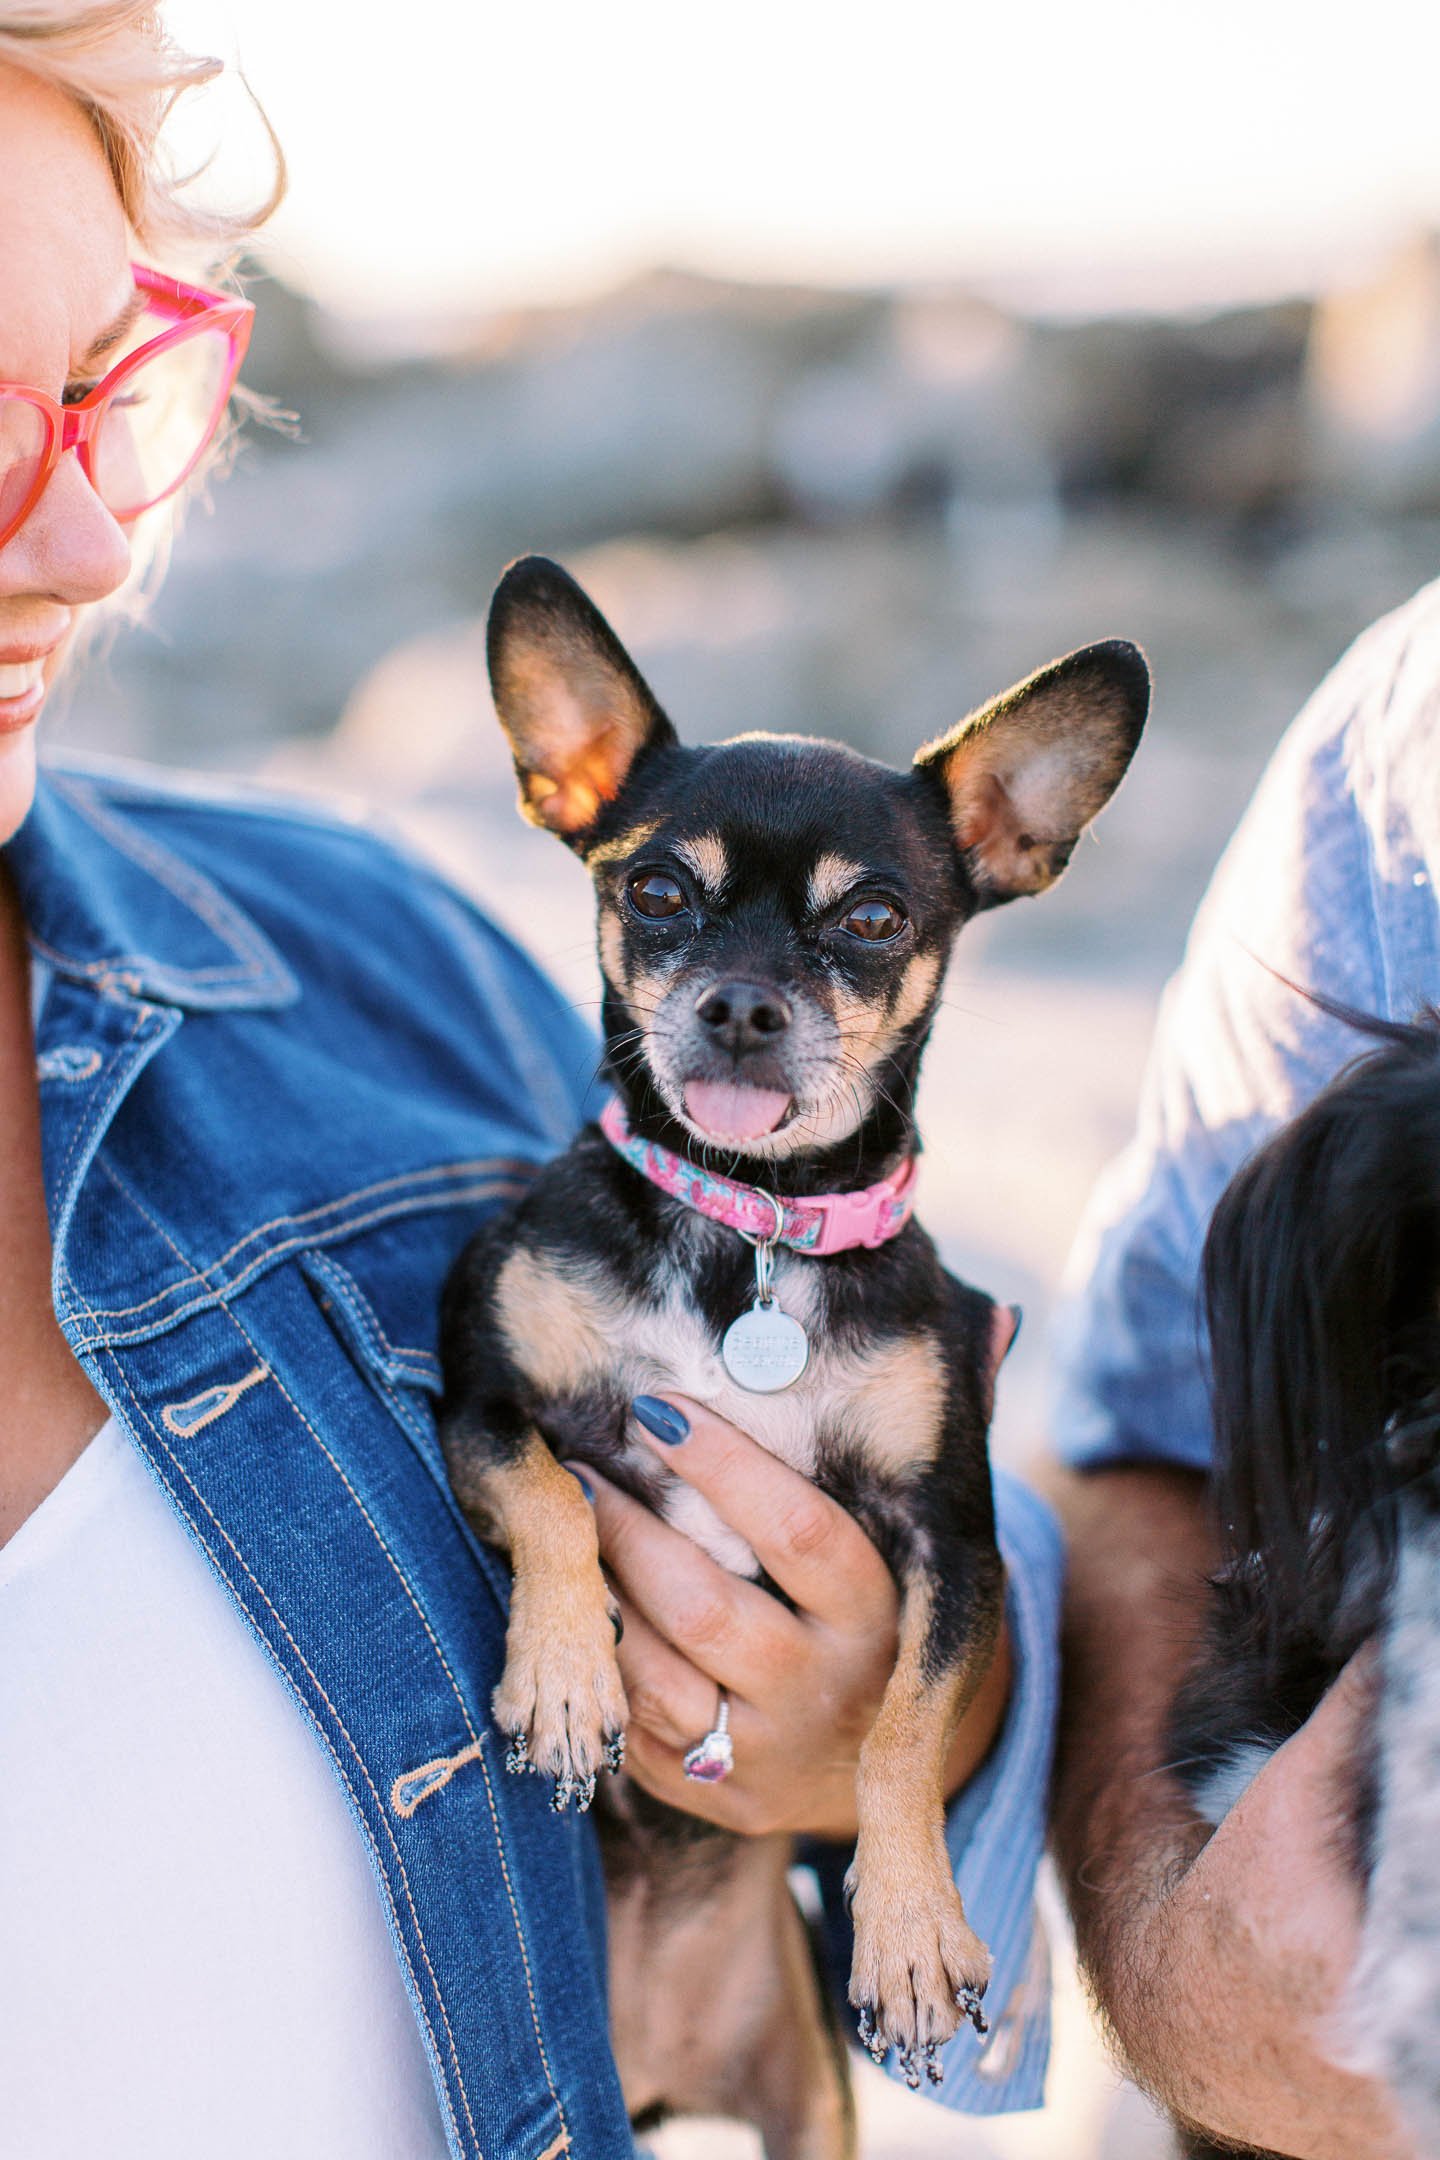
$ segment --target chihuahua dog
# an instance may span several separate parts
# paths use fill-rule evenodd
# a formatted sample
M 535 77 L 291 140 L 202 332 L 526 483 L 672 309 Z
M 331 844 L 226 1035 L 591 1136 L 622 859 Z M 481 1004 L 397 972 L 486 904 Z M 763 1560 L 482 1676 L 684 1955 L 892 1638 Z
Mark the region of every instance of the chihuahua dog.
M 515 1576 L 504 1673 L 492 1706 L 510 1764 L 554 1779 L 556 1805 L 590 1804 L 600 1771 L 621 1766 L 626 1707 L 592 1510 L 559 1457 L 593 1463 L 736 1571 L 758 1574 L 756 1556 L 634 1437 L 632 1402 L 678 1389 L 712 1406 L 852 1510 L 887 1558 L 902 1596 L 898 1658 L 859 1763 L 856 1848 L 847 1883 L 855 1932 L 850 1996 L 872 2054 L 896 2048 L 910 2083 L 942 2076 L 937 2053 L 966 2016 L 981 2030 L 989 1954 L 968 1926 L 943 1841 L 943 1774 L 950 1738 L 992 1656 L 1003 1601 L 986 1446 L 995 1372 L 1018 1317 L 947 1274 L 910 1212 L 916 1079 L 953 937 L 974 913 L 1050 885 L 1130 764 L 1148 708 L 1149 673 L 1134 645 L 1097 643 L 1046 667 L 927 747 L 904 774 L 823 740 L 756 735 L 685 748 L 608 624 L 562 568 L 530 557 L 508 570 L 491 604 L 488 652 L 496 708 L 514 754 L 523 812 L 582 856 L 597 890 L 605 1052 L 616 1101 L 462 1254 L 444 1298 L 442 1440 L 455 1492 L 478 1533 L 509 1554 Z M 612 1920 L 612 2024 L 631 2112 L 718 2111 L 758 2121 L 769 2154 L 843 2155 L 852 2140 L 848 2079 L 785 1880 L 788 1839 L 735 1839 L 656 1806 L 617 1778 L 601 1811 Z M 723 1713 L 686 1765 L 700 1777 L 725 1775 L 732 1748 Z
M 1440 1014 L 1428 1010 L 1414 1026 L 1376 1021 L 1314 998 L 1373 1045 L 1241 1169 L 1215 1209 L 1202 1274 L 1212 1353 L 1217 1505 L 1225 1557 L 1214 1582 L 1204 1654 L 1175 1705 L 1172 1757 L 1200 1815 L 1217 1825 L 1270 1755 L 1300 1728 L 1332 1681 L 1365 1643 L 1378 1644 L 1378 1688 L 1368 1739 L 1336 1804 L 1348 1863 L 1366 1893 L 1366 1921 L 1349 2006 L 1349 2064 L 1388 2082 L 1422 2153 L 1440 2153 L 1440 1868 L 1436 1859 L 1440 1780 Z M 1197 2160 L 1222 2149 L 1193 2138 L 1183 2149 Z

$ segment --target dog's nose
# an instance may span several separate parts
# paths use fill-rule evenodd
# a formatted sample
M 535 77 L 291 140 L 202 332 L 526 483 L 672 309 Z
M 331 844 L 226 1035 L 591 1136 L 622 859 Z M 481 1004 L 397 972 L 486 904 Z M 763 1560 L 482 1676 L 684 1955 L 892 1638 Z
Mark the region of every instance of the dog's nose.
M 735 1055 L 772 1044 L 790 1026 L 791 1008 L 774 988 L 743 981 L 729 981 L 713 986 L 698 1003 L 697 1015 L 712 1041 Z

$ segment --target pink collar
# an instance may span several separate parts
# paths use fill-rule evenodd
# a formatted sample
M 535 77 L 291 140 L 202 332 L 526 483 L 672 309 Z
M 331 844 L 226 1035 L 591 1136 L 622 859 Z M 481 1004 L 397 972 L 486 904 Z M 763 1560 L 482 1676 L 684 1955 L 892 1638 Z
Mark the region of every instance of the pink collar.
M 810 1256 L 824 1256 L 859 1247 L 873 1249 L 896 1236 L 911 1216 L 917 1165 L 913 1156 L 891 1177 L 861 1191 L 785 1199 L 703 1169 L 670 1150 L 632 1135 L 618 1097 L 606 1102 L 599 1121 L 605 1136 L 627 1162 L 662 1190 L 715 1221 L 767 1242 L 783 1243 Z

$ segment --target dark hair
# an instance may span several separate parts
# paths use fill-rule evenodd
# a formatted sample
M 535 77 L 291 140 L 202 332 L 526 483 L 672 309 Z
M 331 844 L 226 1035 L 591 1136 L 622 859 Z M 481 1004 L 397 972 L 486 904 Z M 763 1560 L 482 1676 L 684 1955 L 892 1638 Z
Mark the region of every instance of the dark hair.
M 1440 1011 L 1426 1006 L 1411 1025 L 1374 1019 L 1305 992 L 1373 1044 L 1249 1161 L 1229 1185 L 1214 1213 L 1203 1260 L 1204 1303 L 1209 1328 L 1220 1528 L 1228 1559 L 1264 1554 L 1268 1610 L 1276 1624 L 1303 1604 L 1322 1613 L 1338 1609 L 1357 1533 L 1388 1563 L 1393 1553 L 1393 1494 L 1440 1453 Z

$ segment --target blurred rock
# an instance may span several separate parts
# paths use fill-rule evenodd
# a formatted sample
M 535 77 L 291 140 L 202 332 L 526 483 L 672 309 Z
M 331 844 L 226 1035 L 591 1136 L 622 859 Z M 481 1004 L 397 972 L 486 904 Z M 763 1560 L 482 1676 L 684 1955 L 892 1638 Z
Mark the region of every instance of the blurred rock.
M 1067 495 L 1088 498 L 1133 494 L 1183 510 L 1224 512 L 1246 519 L 1267 513 L 1302 480 L 1303 439 L 1297 416 L 1312 311 L 1306 302 L 1166 320 L 1139 317 L 1045 326 L 1037 332 L 1036 393 L 1039 421 Z
M 473 625 L 509 558 L 532 547 L 581 564 L 680 716 L 701 737 L 752 726 L 833 733 L 890 757 L 1069 643 L 1113 632 L 1154 646 L 1168 712 L 1206 811 L 1164 844 L 1184 898 L 1265 735 L 1368 617 L 1433 567 L 1435 531 L 1408 513 L 1440 500 L 1438 279 L 1433 248 L 1417 251 L 1371 294 L 1176 320 L 1030 321 L 959 288 L 838 293 L 657 273 L 586 304 L 507 315 L 439 356 L 365 353 L 306 301 L 273 286 L 258 291 L 255 388 L 300 414 L 298 440 L 254 431 L 213 515 L 192 513 L 147 633 L 122 639 L 97 692 L 97 733 L 196 763 L 259 762 L 277 740 L 327 740 L 342 711 L 347 728 L 326 754 L 372 749 L 456 768 L 471 754 L 454 722 L 456 626 Z M 483 671 L 473 628 L 460 629 L 466 696 L 483 711 Z M 1136 879 L 1151 874 L 1150 842 L 1137 832 Z
M 799 375 L 780 409 L 774 447 L 780 474 L 797 511 L 827 522 L 884 512 L 923 517 L 927 510 L 943 514 L 958 496 L 996 503 L 1050 505 L 1055 494 L 1050 459 L 1027 408 L 1028 330 L 1000 309 L 961 291 L 899 294 L 864 342 L 830 366 Z
M 777 409 L 792 379 L 828 364 L 864 339 L 886 306 L 882 298 L 732 284 L 670 272 L 635 281 L 587 308 L 532 312 L 496 324 L 471 356 L 471 378 L 486 394 L 473 402 L 473 429 L 455 441 L 456 453 L 479 460 L 491 513 L 541 530 L 594 531 L 616 525 L 691 533 L 772 517 L 783 510 L 771 448 Z

